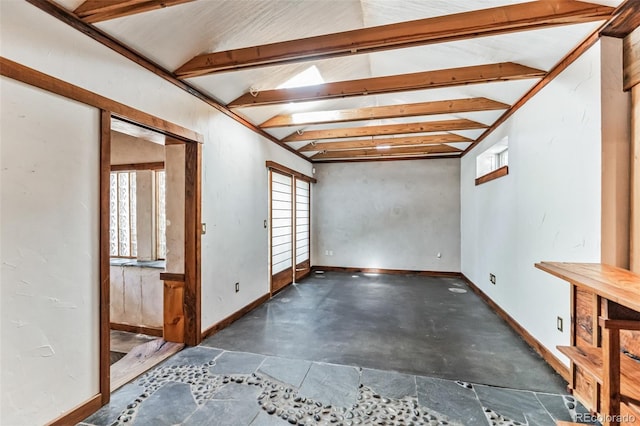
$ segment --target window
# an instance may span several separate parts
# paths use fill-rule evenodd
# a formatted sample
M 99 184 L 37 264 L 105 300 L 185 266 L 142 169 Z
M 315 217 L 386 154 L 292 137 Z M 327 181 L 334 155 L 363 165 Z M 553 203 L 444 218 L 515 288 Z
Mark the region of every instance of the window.
M 166 259 L 167 250 L 166 245 L 166 174 L 164 170 L 160 170 L 155 172 L 156 180 L 156 250 L 158 259 Z
M 501 140 L 486 150 L 476 158 L 476 185 L 478 185 L 508 174 L 508 137 L 506 137 Z
M 111 172 L 110 181 L 110 257 L 136 258 L 138 254 L 138 241 L 137 222 L 138 218 L 137 205 L 137 171 L 119 171 Z M 155 229 L 155 259 L 166 259 L 166 176 L 164 170 L 157 170 L 153 174 L 154 185 L 155 189 L 154 193 Z
M 293 181 L 292 177 L 271 171 L 271 259 L 272 276 L 278 275 L 276 286 L 276 290 L 292 281 L 293 252 L 292 237 L 293 239 L 293 188 L 292 190 Z
M 136 220 L 136 171 L 125 171 L 123 172 L 112 172 L 110 178 L 110 255 L 113 257 L 137 257 Z

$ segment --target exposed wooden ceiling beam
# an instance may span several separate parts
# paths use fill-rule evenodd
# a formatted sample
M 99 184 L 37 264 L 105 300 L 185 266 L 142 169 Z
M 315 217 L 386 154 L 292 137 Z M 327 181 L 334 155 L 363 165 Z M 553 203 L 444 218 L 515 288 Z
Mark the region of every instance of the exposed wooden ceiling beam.
M 457 130 L 483 129 L 489 127 L 484 124 L 465 119 L 455 119 L 452 120 L 396 124 L 388 125 L 342 128 L 296 132 L 282 139 L 282 142 L 291 142 L 311 140 L 360 137 L 367 136 L 389 135 L 417 133 L 439 132 Z
M 459 135 L 448 133 L 445 134 L 418 136 L 370 139 L 350 140 L 335 142 L 311 143 L 301 147 L 298 151 L 302 152 L 319 151 L 328 151 L 353 149 L 374 148 L 378 146 L 398 146 L 421 145 L 437 145 L 442 143 L 467 142 L 474 142 L 470 139 Z
M 198 55 L 179 68 L 175 73 L 182 78 L 188 78 L 223 71 L 303 61 L 316 60 L 427 44 L 543 28 L 558 25 L 573 24 L 608 19 L 613 11 L 611 7 L 575 1 L 557 0 L 546 0 L 460 13 L 318 36 L 295 40 Z
M 605 36 L 609 36 L 619 38 L 623 38 L 630 34 L 632 31 L 640 26 L 640 0 L 626 0 L 614 11 L 614 16 L 606 25 L 602 30 L 600 34 Z
M 481 111 L 508 109 L 509 105 L 483 97 L 475 98 L 447 100 L 409 104 L 395 105 L 328 111 L 309 112 L 275 116 L 261 124 L 259 127 L 266 128 L 282 127 L 355 121 L 431 115 Z
M 193 1 L 195 0 L 87 0 L 74 10 L 75 14 L 86 22 L 91 23 L 95 23 L 108 20 L 140 13 L 172 6 Z
M 364 149 L 358 150 L 336 151 L 319 152 L 311 157 L 312 160 L 363 157 L 379 157 L 415 155 L 434 154 L 438 154 L 461 153 L 461 150 L 447 145 L 426 145 L 428 146 L 408 147 L 400 147 L 385 149 Z
M 498 128 L 505 122 L 523 106 L 550 83 L 573 63 L 600 39 L 600 32 L 604 26 L 604 24 L 589 35 L 572 51 L 565 56 L 549 71 L 545 77 L 540 80 L 526 93 L 506 111 L 465 150 L 462 156 L 466 155 L 470 152 L 481 142 Z
M 263 91 L 256 93 L 246 93 L 227 105 L 231 108 L 268 105 L 295 102 L 321 100 L 388 93 L 465 85 L 479 83 L 525 79 L 540 78 L 546 75 L 545 71 L 510 62 L 480 65 L 389 76 L 328 83 L 317 85 L 286 89 L 276 89 Z
M 308 158 L 294 149 L 258 127 L 214 99 L 188 83 L 178 79 L 169 71 L 127 46 L 118 41 L 95 26 L 86 23 L 70 12 L 51 0 L 25 0 L 44 12 L 66 24 L 133 62 L 203 102 L 259 135 L 305 160 L 311 162 Z

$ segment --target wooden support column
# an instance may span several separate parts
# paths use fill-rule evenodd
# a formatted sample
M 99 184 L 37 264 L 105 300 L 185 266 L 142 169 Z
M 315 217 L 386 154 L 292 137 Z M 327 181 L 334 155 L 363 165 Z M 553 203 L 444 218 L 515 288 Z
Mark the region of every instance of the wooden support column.
M 185 274 L 184 299 L 183 303 L 185 318 L 185 328 L 184 343 L 191 346 L 197 346 L 201 340 L 201 270 L 200 259 L 202 226 L 201 221 L 201 177 L 202 145 L 197 143 L 187 143 L 185 147 L 185 196 L 184 237 L 184 270 Z
M 99 236 L 100 242 L 100 316 L 100 373 L 99 377 L 100 383 L 100 399 L 101 405 L 107 404 L 110 400 L 110 327 L 110 256 L 109 248 L 110 214 L 110 180 L 111 140 L 111 112 L 101 109 L 100 122 L 101 129 L 100 142 L 100 232 Z
M 622 59 L 623 45 L 622 40 L 603 36 L 600 41 L 601 67 L 601 150 L 602 154 L 601 181 L 601 263 L 629 269 L 629 241 L 630 135 L 630 116 L 629 95 L 623 89 L 623 63 Z
M 632 127 L 631 168 L 631 204 L 630 208 L 631 220 L 630 245 L 631 249 L 630 260 L 630 269 L 636 273 L 640 273 L 640 83 L 631 89 L 632 97 L 632 114 L 631 123 Z
M 630 211 L 631 215 L 630 246 L 630 270 L 640 274 L 640 28 L 636 28 L 633 32 L 626 36 L 624 40 L 623 53 L 625 88 L 630 89 L 631 93 L 631 199 Z

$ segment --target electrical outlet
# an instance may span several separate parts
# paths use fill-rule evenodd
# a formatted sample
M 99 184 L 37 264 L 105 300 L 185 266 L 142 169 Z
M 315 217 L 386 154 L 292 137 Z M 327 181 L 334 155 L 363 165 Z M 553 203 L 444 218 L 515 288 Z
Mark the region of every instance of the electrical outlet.
M 495 285 L 496 283 L 496 276 L 494 274 L 490 273 L 490 282 Z
M 563 331 L 563 318 L 559 316 L 557 318 L 557 330 L 561 332 Z
M 236 282 L 235 285 L 235 291 L 236 293 L 240 291 L 239 282 Z
M 265 219 L 263 223 L 264 228 L 266 229 L 267 227 L 267 220 Z

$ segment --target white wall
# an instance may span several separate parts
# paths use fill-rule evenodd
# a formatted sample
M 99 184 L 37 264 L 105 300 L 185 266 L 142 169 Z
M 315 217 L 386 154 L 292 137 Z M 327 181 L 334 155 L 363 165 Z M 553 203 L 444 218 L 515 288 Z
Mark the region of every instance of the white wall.
M 99 217 L 98 191 L 99 185 L 99 114 L 98 110 L 41 91 L 2 77 L 0 81 L 2 115 L 0 125 L 0 190 L 1 204 L 0 227 L 1 255 L 0 316 L 2 337 L 0 390 L 2 411 L 0 421 L 4 425 L 26 425 L 43 424 L 98 393 L 99 325 L 99 253 L 98 249 Z
M 600 47 L 598 43 L 569 67 L 476 148 L 462 159 L 461 192 L 462 272 L 548 349 L 564 359 L 555 348 L 558 344 L 568 345 L 570 322 L 568 284 L 534 268 L 534 263 L 544 260 L 561 261 L 596 262 L 600 260 L 600 206 L 601 134 Z M 509 136 L 509 175 L 479 186 L 474 185 L 476 156 L 505 136 Z M 564 333 L 556 330 L 556 316 L 564 317 Z M 489 283 L 489 273 L 495 273 L 497 280 L 496 286 Z
M 379 162 L 316 164 L 317 184 L 313 185 L 312 204 L 312 265 L 460 272 L 460 160 L 455 159 Z M 326 255 L 326 251 L 333 251 L 333 256 Z
M 207 234 L 202 236 L 202 325 L 205 329 L 264 294 L 268 292 L 267 232 L 261 225 L 267 217 L 267 173 L 264 161 L 271 160 L 306 174 L 311 175 L 311 165 L 238 124 L 197 99 L 25 2 L 9 0 L 3 2 L 0 17 L 0 54 L 7 58 L 203 134 L 205 139 L 203 151 L 203 222 L 207 223 Z M 2 394 L 16 401 L 2 405 L 4 416 L 30 424 L 40 423 L 72 408 L 79 402 L 75 396 L 92 389 L 97 393 L 97 354 L 86 350 L 81 355 L 95 359 L 95 366 L 76 362 L 73 371 L 64 372 L 75 378 L 72 386 L 60 386 L 61 382 L 47 382 L 45 386 L 36 385 L 43 373 L 30 370 L 25 359 L 14 358 L 10 364 L 3 361 L 2 371 L 21 371 L 20 382 L 2 380 Z M 90 328 L 95 335 L 77 334 L 73 341 L 76 351 L 97 341 L 98 324 L 94 320 L 97 310 L 85 311 L 88 299 L 78 311 L 78 317 L 64 332 L 74 330 L 80 322 Z M 68 170 L 88 185 L 92 182 L 80 173 L 98 171 L 98 162 L 82 150 L 83 157 L 82 168 L 74 167 Z M 36 419 L 29 410 L 35 406 L 33 395 L 47 394 L 49 410 L 40 410 Z M 82 149 L 97 149 L 97 135 L 85 135 Z M 88 265 L 78 261 L 68 266 L 76 275 Z M 98 290 L 98 281 L 98 277 L 87 283 L 92 292 Z M 43 115 L 44 124 L 54 124 L 55 115 Z M 12 319 L 3 308 L 1 316 L 3 326 Z M 72 133 L 73 125 L 59 126 L 56 131 Z M 91 213 L 97 204 L 97 182 L 94 188 L 95 203 L 86 206 Z M 97 250 L 97 228 L 94 234 L 85 232 L 84 237 L 95 237 L 93 250 Z M 65 118 L 80 122 L 83 115 L 66 114 Z M 66 211 L 65 206 L 55 205 L 53 214 Z M 232 292 L 233 284 L 240 280 L 240 293 Z M 53 394 L 57 395 L 56 405 L 49 402 Z M 22 211 L 23 220 L 28 220 L 28 211 Z M 37 180 L 37 185 L 45 185 L 46 179 Z M 37 103 L 31 103 L 27 110 L 37 108 Z M 49 244 L 41 238 L 38 243 Z

